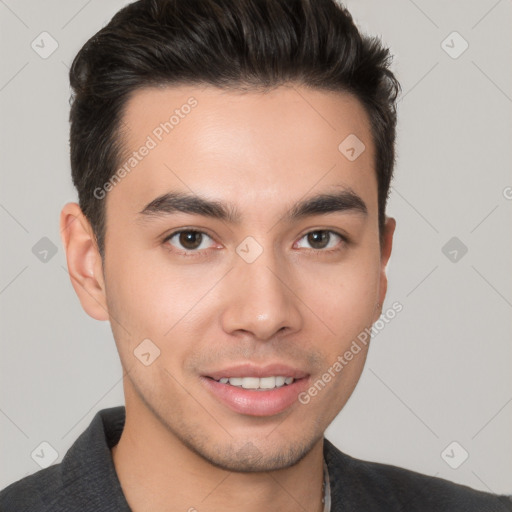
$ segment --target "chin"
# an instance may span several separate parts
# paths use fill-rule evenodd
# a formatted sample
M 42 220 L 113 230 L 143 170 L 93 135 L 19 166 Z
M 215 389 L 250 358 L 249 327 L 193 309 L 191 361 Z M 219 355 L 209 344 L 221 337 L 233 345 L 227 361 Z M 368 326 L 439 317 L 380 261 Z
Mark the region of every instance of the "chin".
M 260 449 L 251 441 L 244 442 L 234 442 L 229 445 L 195 442 L 195 439 L 185 438 L 180 440 L 193 452 L 212 465 L 226 471 L 244 473 L 276 471 L 288 468 L 297 464 L 306 457 L 318 441 L 318 439 L 313 439 L 308 442 L 304 440 L 277 446 L 273 445 Z

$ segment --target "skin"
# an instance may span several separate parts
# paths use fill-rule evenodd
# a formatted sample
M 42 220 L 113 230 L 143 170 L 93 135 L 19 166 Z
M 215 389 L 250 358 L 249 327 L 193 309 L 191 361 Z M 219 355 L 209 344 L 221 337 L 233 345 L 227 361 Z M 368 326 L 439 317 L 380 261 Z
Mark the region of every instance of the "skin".
M 395 220 L 387 216 L 382 247 L 379 243 L 377 185 L 369 120 L 358 100 L 345 94 L 308 89 L 298 86 L 282 86 L 266 94 L 184 86 L 140 90 L 130 98 L 124 115 L 126 151 L 138 149 L 155 128 L 193 95 L 199 104 L 106 196 L 107 222 L 104 266 L 95 243 L 92 229 L 76 203 L 65 204 L 61 214 L 62 236 L 72 283 L 84 310 L 96 320 L 109 320 L 125 373 L 126 424 L 119 443 L 112 451 L 114 464 L 128 502 L 134 512 L 168 510 L 240 510 L 297 510 L 297 502 L 307 511 L 321 511 L 323 433 L 351 396 L 363 369 L 367 348 L 363 348 L 306 406 L 297 401 L 283 412 L 268 417 L 236 413 L 214 397 L 200 382 L 200 375 L 238 363 L 285 363 L 306 371 L 313 383 L 347 350 L 358 334 L 378 320 L 387 290 L 386 266 L 391 252 Z M 234 204 L 243 216 L 239 224 L 183 213 L 141 220 L 139 213 L 151 200 L 168 191 L 188 192 Z M 350 211 L 311 216 L 291 223 L 281 219 L 295 202 L 320 192 L 330 192 L 348 187 L 366 202 L 367 216 Z M 164 238 L 179 229 L 191 228 L 207 233 L 194 257 L 181 255 L 191 247 Z M 160 356 L 147 367 L 134 356 L 134 349 L 147 337 L 160 349 Z M 355 134 L 367 147 L 352 163 L 337 148 L 349 134 Z M 248 263 L 235 252 L 238 245 L 250 235 L 264 250 L 253 263 Z M 349 244 L 332 234 L 327 249 L 308 241 L 308 232 L 329 229 L 349 236 Z

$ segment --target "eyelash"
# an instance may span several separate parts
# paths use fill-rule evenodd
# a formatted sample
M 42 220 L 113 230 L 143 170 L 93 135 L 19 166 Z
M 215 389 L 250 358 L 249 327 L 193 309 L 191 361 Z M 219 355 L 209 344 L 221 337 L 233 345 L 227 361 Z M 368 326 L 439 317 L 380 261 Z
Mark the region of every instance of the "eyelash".
M 320 256 L 323 253 L 331 254 L 339 252 L 343 246 L 349 244 L 350 240 L 344 235 L 336 231 L 327 229 L 316 229 L 307 232 L 298 240 L 300 240 L 312 233 L 325 232 L 338 236 L 342 242 L 341 247 L 339 246 L 333 249 L 310 249 L 307 251 Z M 169 251 L 185 257 L 207 257 L 211 249 L 197 250 L 179 251 L 174 248 L 167 247 Z M 169 246 L 168 242 L 175 236 L 181 233 L 199 233 L 205 235 L 213 240 L 213 238 L 206 232 L 194 229 L 182 229 L 175 231 L 164 238 L 163 243 Z

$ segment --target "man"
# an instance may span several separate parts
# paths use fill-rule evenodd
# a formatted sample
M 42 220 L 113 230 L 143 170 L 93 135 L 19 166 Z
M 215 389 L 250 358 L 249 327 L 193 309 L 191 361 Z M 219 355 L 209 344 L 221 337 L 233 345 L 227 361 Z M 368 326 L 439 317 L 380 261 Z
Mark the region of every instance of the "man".
M 109 320 L 123 367 L 126 406 L 100 411 L 60 463 L 12 484 L 0 494 L 1 511 L 159 511 L 302 510 L 313 511 L 383 510 L 512 511 L 511 500 L 395 467 L 361 461 L 344 454 L 324 439 L 324 431 L 347 402 L 362 372 L 369 344 L 366 334 L 382 313 L 387 287 L 386 266 L 390 257 L 395 221 L 384 213 L 394 164 L 395 104 L 399 86 L 389 68 L 389 54 L 377 40 L 361 37 L 347 12 L 331 0 L 143 0 L 126 6 L 82 48 L 72 65 L 71 164 L 80 204 L 67 203 L 61 213 L 61 227 L 71 281 L 85 311 L 96 320 Z

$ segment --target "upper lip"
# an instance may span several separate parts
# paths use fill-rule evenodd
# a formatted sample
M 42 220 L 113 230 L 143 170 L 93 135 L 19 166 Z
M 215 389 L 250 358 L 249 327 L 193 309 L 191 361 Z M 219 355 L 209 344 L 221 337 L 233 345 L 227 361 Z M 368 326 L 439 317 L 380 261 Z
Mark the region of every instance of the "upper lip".
M 276 363 L 263 366 L 259 366 L 249 363 L 227 367 L 219 370 L 215 370 L 204 374 L 206 376 L 218 380 L 222 378 L 239 377 L 257 377 L 261 378 L 265 377 L 276 376 L 291 377 L 295 379 L 300 379 L 308 376 L 308 373 L 297 368 L 295 368 L 285 364 Z

